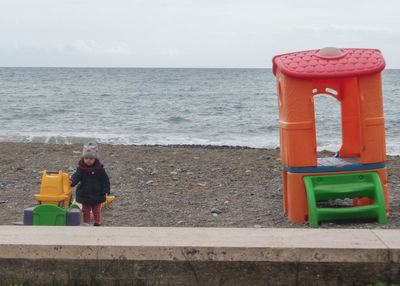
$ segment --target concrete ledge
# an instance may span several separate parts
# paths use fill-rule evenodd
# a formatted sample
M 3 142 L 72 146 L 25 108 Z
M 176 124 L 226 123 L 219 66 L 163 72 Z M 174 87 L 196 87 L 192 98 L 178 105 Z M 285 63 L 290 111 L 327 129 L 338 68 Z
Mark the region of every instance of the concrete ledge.
M 400 230 L 332 229 L 296 229 L 192 228 L 68 227 L 22 226 L 0 226 L 0 277 L 4 277 L 7 283 L 26 283 L 51 281 L 63 285 L 166 285 L 328 285 L 360 285 L 371 283 L 400 283 Z

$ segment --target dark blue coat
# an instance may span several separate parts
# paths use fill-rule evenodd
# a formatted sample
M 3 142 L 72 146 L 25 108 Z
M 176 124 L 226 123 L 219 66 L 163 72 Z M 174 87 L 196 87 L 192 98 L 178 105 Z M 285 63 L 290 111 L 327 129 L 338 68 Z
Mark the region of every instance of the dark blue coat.
M 71 188 L 78 184 L 76 191 L 76 202 L 84 204 L 92 204 L 92 205 L 101 203 L 105 201 L 105 195 L 110 193 L 110 185 L 109 178 L 102 164 L 101 164 L 100 168 L 95 169 L 90 172 L 90 168 L 84 169 L 79 166 L 71 177 Z

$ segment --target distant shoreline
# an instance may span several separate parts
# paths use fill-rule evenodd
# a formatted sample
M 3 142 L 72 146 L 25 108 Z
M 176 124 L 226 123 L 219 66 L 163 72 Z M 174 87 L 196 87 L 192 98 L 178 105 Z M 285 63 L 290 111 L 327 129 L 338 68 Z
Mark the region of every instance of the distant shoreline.
M 233 145 L 225 145 L 203 144 L 120 144 L 102 143 L 98 143 L 102 145 L 134 147 L 162 147 L 181 148 L 179 147 L 186 148 L 192 148 L 215 149 L 229 149 L 238 150 L 242 149 L 257 150 L 280 150 L 280 146 L 272 147 L 256 147 Z M 52 142 L 32 142 L 10 141 L 0 141 L 0 144 L 4 143 L 6 144 L 10 143 L 21 144 L 42 144 L 47 145 L 45 144 L 52 145 L 81 145 L 88 141 L 92 141 L 89 138 L 80 142 L 69 143 L 61 142 L 53 142 L 55 140 L 51 140 Z M 336 152 L 328 149 L 322 149 L 317 153 L 324 152 L 331 152 L 335 153 Z M 387 156 L 396 157 L 400 157 L 400 154 L 393 154 L 387 153 Z M 92 140 L 93 141 L 99 142 L 100 141 Z
M 163 147 L 180 148 L 178 147 L 187 148 L 193 148 L 216 149 L 249 149 L 272 150 L 279 150 L 280 148 L 279 146 L 274 148 L 262 147 L 258 148 L 258 147 L 243 146 L 233 145 L 229 145 L 199 144 L 119 144 L 101 143 L 97 143 L 102 145 L 119 146 L 145 147 Z M 60 145 L 75 145 L 84 144 L 84 142 L 80 143 L 68 143 L 46 142 L 30 142 L 8 141 L 0 141 L 0 144 L 5 143 L 28 144 L 37 144 Z M 90 142 L 90 139 L 86 140 Z

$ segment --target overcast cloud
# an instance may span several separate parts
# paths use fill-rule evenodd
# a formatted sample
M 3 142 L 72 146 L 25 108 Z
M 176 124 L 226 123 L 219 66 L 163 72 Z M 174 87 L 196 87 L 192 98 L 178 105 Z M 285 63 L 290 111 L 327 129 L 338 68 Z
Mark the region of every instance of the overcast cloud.
M 326 1 L 254 0 L 164 0 L 13 0 L 0 0 L 0 66 L 51 66 L 96 67 L 235 67 L 258 68 L 271 67 L 271 60 L 274 55 L 295 51 L 321 48 L 327 46 L 334 46 L 344 48 L 376 48 L 381 50 L 386 60 L 388 68 L 400 68 L 399 46 L 400 42 L 400 0 L 369 1 L 351 0 Z

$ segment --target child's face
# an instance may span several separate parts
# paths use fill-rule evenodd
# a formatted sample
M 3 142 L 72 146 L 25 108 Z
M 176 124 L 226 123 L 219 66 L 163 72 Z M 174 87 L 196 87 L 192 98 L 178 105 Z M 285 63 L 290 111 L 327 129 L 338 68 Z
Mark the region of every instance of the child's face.
M 84 163 L 88 166 L 92 166 L 94 164 L 95 160 L 96 159 L 92 158 L 84 157 Z

